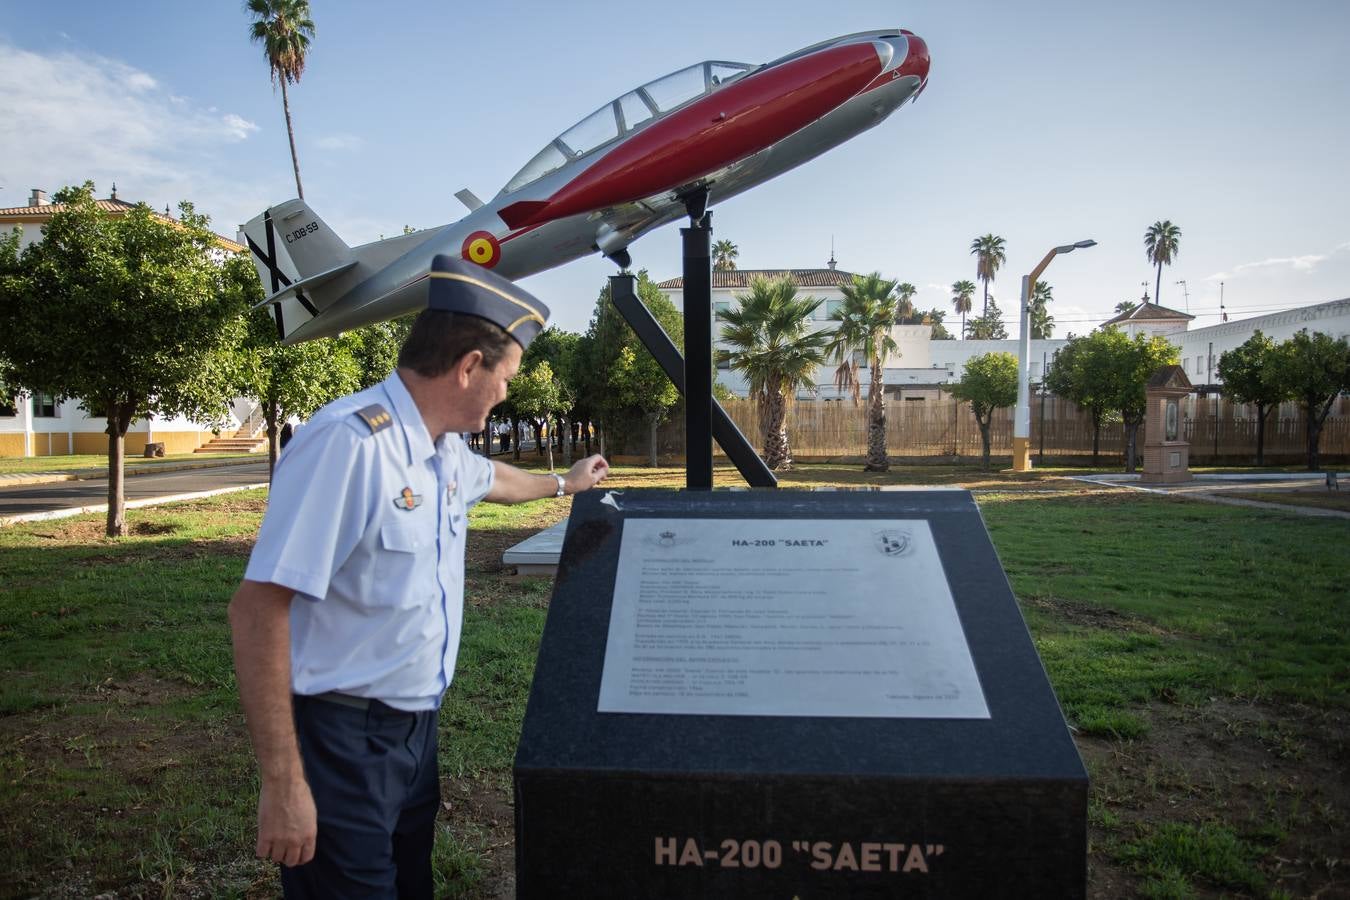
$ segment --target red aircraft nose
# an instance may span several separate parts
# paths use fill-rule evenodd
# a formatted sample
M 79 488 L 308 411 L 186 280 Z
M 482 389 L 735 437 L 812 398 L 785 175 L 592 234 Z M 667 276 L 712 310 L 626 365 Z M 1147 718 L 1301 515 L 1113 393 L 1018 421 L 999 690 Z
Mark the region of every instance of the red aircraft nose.
M 911 34 L 907 34 L 908 50 L 907 57 L 898 70 L 903 75 L 915 75 L 919 77 L 921 82 L 926 82 L 930 66 L 929 50 L 923 39 Z

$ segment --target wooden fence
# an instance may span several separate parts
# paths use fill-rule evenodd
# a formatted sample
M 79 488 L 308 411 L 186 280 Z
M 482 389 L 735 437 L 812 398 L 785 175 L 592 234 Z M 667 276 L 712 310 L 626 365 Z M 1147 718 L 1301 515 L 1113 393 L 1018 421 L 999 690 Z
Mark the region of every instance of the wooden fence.
M 891 458 L 979 458 L 983 448 L 978 425 L 969 404 L 944 397 L 934 400 L 887 400 L 887 449 Z M 815 400 L 790 403 L 787 422 L 792 455 L 797 460 L 861 459 L 866 449 L 866 403 Z M 1180 402 L 1185 437 L 1190 443 L 1190 459 L 1194 464 L 1254 462 L 1256 443 L 1255 409 L 1220 398 L 1191 396 Z M 1051 396 L 1031 398 L 1031 452 L 1052 459 L 1085 462 L 1092 452 L 1093 430 L 1090 415 L 1068 400 Z M 1289 403 L 1266 419 L 1265 453 L 1267 464 L 1300 463 L 1306 459 L 1305 418 Z M 1324 424 L 1319 452 L 1327 462 L 1350 460 L 1350 398 L 1341 397 Z M 747 400 L 733 400 L 723 405 L 728 414 L 756 448 L 762 448 L 758 413 Z M 1012 408 L 996 410 L 991 425 L 991 453 L 997 456 L 1011 456 Z M 681 417 L 666 423 L 657 435 L 663 459 L 683 454 L 685 426 Z M 1125 444 L 1124 427 L 1118 423 L 1102 425 L 1099 448 L 1104 462 L 1121 458 Z M 1141 454 L 1146 435 L 1141 425 L 1137 446 Z

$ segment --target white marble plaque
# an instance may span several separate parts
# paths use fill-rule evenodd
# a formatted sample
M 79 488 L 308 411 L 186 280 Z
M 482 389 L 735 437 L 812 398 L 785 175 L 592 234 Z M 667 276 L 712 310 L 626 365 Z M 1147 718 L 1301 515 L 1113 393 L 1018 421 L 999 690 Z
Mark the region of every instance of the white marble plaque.
M 598 711 L 631 713 L 942 718 L 989 718 L 988 709 L 927 520 L 679 519 L 629 518 L 624 522 Z

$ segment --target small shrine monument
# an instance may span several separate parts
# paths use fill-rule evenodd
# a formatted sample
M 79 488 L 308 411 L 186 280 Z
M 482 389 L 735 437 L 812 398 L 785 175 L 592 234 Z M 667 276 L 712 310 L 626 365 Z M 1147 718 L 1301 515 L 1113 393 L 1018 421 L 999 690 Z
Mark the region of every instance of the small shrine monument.
M 1180 401 L 1191 393 L 1193 387 L 1181 366 L 1172 365 L 1160 368 L 1151 376 L 1146 387 L 1145 438 L 1141 482 L 1170 484 L 1190 481 L 1193 477 L 1189 471 L 1189 442 L 1185 439 L 1180 418 Z

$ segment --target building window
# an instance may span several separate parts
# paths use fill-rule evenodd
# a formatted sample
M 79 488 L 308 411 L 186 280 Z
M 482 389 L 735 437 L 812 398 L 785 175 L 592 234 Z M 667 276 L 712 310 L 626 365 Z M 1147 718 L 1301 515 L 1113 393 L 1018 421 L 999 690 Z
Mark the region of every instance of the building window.
M 33 408 L 33 415 L 35 418 L 40 417 L 53 418 L 58 416 L 58 410 L 57 401 L 54 395 L 39 392 L 34 394 L 32 398 Z
M 720 320 L 724 319 L 727 312 L 731 311 L 731 301 L 715 301 L 713 305 L 715 319 Z
M 828 299 L 824 305 L 825 313 L 824 318 L 831 319 L 835 314 L 843 308 L 843 299 Z
M 1039 378 L 1040 374 L 1040 369 L 1041 363 L 1033 360 L 1030 364 L 1030 370 L 1029 374 L 1031 378 Z
M 868 368 L 868 362 L 863 351 L 859 350 L 854 350 L 852 356 L 852 364 L 858 368 Z
M 1199 376 L 1203 375 L 1203 355 L 1197 355 L 1195 365 L 1195 374 Z
M 1189 375 L 1190 373 L 1190 362 L 1189 358 L 1182 358 L 1182 364 L 1183 372 Z

